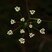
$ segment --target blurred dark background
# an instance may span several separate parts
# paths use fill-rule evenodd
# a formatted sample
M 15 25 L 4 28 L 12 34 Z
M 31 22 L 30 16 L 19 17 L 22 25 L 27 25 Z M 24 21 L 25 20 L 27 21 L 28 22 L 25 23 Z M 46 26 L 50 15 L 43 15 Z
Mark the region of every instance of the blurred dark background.
M 0 0 L 0 52 L 52 52 L 52 0 Z M 32 38 L 33 39 L 27 38 L 29 37 L 25 35 L 26 41 L 25 45 L 22 45 L 18 42 L 16 41 L 22 36 L 18 35 L 20 34 L 16 32 L 18 31 L 15 32 L 13 36 L 9 36 L 5 33 L 10 29 L 11 29 L 11 26 L 9 22 L 11 18 L 15 19 L 17 16 L 17 19 L 20 15 L 20 12 L 18 15 L 14 9 L 15 6 L 20 6 L 21 8 L 21 15 L 27 17 L 28 19 L 28 14 L 25 14 L 28 12 L 27 9 L 35 9 L 36 11 L 36 12 L 35 16 L 32 17 L 38 17 L 42 19 L 43 20 L 47 21 L 49 22 L 44 22 L 40 25 L 42 26 L 39 26 L 40 28 L 43 27 L 46 29 L 46 34 L 45 35 L 41 35 L 39 32 L 35 31 L 36 36 Z

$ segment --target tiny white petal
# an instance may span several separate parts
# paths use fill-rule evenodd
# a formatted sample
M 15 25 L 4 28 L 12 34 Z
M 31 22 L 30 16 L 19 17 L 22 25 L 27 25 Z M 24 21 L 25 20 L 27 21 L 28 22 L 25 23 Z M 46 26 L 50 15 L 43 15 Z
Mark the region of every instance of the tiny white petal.
M 25 39 L 24 38 L 20 38 L 19 41 L 22 45 L 23 44 L 25 43 Z
M 43 27 L 41 30 L 40 28 L 40 33 L 43 34 L 45 34 L 45 29 Z
M 29 28 L 32 28 L 34 26 L 31 24 L 29 24 Z
M 41 19 L 37 19 L 37 23 L 39 24 L 43 21 Z
M 10 23 L 12 24 L 16 23 L 16 21 L 12 19 L 11 19 Z
M 35 34 L 31 33 L 29 33 L 29 37 L 31 38 L 35 36 Z
M 24 22 L 25 20 L 25 18 L 21 18 L 20 21 Z
M 16 12 L 19 12 L 20 11 L 20 7 L 16 6 L 15 9 Z
M 13 33 L 12 29 L 11 31 L 10 29 L 7 33 L 8 35 L 12 35 Z
M 29 11 L 32 16 L 35 12 L 35 10 L 31 10 Z
M 21 29 L 20 31 L 21 35 L 23 33 L 25 33 L 24 29 Z

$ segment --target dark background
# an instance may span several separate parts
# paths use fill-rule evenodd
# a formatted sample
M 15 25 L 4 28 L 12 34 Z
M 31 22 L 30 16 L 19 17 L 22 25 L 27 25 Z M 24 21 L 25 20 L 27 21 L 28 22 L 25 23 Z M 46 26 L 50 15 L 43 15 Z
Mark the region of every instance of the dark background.
M 0 0 L 0 52 L 52 52 L 52 0 Z M 36 12 L 35 16 L 32 17 L 39 17 L 43 20 L 47 21 L 48 22 L 44 22 L 41 24 L 42 25 L 38 27 L 42 28 L 40 27 L 45 27 L 46 29 L 46 34 L 45 35 L 41 35 L 39 32 L 35 31 L 36 36 L 31 39 L 29 38 L 25 35 L 26 41 L 25 45 L 21 45 L 17 40 L 22 36 L 18 35 L 20 34 L 16 32 L 18 31 L 15 32 L 13 36 L 9 36 L 5 33 L 10 29 L 12 29 L 10 23 L 9 22 L 11 18 L 15 19 L 16 16 L 18 18 L 20 16 L 20 12 L 18 15 L 14 9 L 15 6 L 20 6 L 22 10 L 21 11 L 21 15 L 26 17 L 27 18 L 28 18 L 28 14 L 25 14 L 28 12 L 27 9 L 35 9 L 36 11 Z M 14 26 L 15 28 L 15 25 Z

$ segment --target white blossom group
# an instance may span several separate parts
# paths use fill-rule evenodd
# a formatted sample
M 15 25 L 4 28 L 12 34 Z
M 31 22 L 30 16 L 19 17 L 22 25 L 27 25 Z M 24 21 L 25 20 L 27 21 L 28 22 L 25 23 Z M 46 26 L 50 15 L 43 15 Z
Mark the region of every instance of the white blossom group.
M 31 10 L 29 11 L 32 16 L 35 12 L 35 10 Z
M 37 23 L 39 24 L 43 21 L 41 19 L 37 19 Z
M 45 34 L 45 29 L 43 27 L 41 30 L 40 28 L 40 33 L 43 34 Z
M 25 33 L 24 29 L 20 29 L 20 33 L 22 34 Z
M 20 38 L 19 41 L 22 45 L 23 44 L 25 43 L 25 39 L 24 38 Z
M 16 12 L 19 12 L 20 11 L 20 7 L 17 6 L 14 8 Z
M 26 22 L 25 22 L 25 19 L 23 16 L 20 20 L 22 22 L 24 22 L 26 23 L 24 23 L 26 28 L 27 24 L 29 28 L 33 28 L 33 25 L 31 23 L 29 24 Z M 22 44 L 26 43 L 25 42 L 25 39 L 24 38 L 21 38 L 17 40 Z M 45 29 L 43 28 L 38 31 L 42 34 L 45 34 Z M 16 12 L 19 12 L 20 11 L 20 7 L 17 6 L 14 8 Z M 15 24 L 17 22 L 13 19 L 11 19 L 10 22 L 11 25 Z M 12 35 L 14 33 L 12 32 L 14 31 L 11 30 L 7 31 L 8 36 L 9 35 Z M 35 34 L 31 32 L 31 34 L 29 31 L 29 37 L 31 38 L 35 36 Z M 20 29 L 19 33 L 20 31 L 20 35 L 21 34 L 25 33 L 25 30 L 24 29 Z M 43 21 L 40 19 L 38 19 L 34 18 L 37 20 L 37 24 L 39 24 Z M 32 16 L 35 12 L 35 10 L 29 10 L 29 11 Z M 27 20 L 28 20 L 28 19 L 27 18 Z
M 13 24 L 15 24 L 17 22 L 13 19 L 11 19 L 10 23 Z
M 7 33 L 8 35 L 12 35 L 13 33 L 12 29 L 11 31 L 10 29 Z
M 31 33 L 29 33 L 29 37 L 31 38 L 35 36 L 35 34 Z

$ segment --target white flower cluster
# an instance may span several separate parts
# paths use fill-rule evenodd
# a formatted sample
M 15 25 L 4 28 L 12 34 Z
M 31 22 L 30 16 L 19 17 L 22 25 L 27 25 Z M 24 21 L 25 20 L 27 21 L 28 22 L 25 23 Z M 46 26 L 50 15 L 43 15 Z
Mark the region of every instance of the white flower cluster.
M 21 38 L 17 40 L 22 44 L 26 43 L 25 42 L 25 39 L 24 38 Z M 23 24 L 27 26 L 28 23 L 26 22 L 25 21 L 25 18 L 23 17 L 19 20 L 22 22 L 24 22 L 26 23 Z M 42 34 L 45 34 L 45 29 L 43 28 L 38 31 Z M 20 11 L 20 7 L 17 6 L 14 8 L 16 12 L 19 12 Z M 13 19 L 12 18 L 10 22 L 12 25 L 16 23 L 17 22 Z M 30 34 L 29 32 L 29 37 L 31 38 L 35 36 L 35 34 L 31 32 Z M 10 29 L 7 33 L 8 35 L 12 35 L 13 33 L 12 29 L 11 31 Z M 37 19 L 37 24 L 39 24 L 43 21 L 41 19 Z M 31 10 L 29 11 L 32 16 L 35 12 L 35 10 Z M 20 29 L 20 33 L 22 34 L 26 32 L 25 31 L 24 29 Z M 28 27 L 31 28 L 33 28 L 33 25 L 30 23 Z M 35 19 L 36 19 L 36 18 L 35 17 Z
M 24 38 L 20 38 L 19 41 L 22 45 L 23 44 L 25 43 L 25 39 Z

